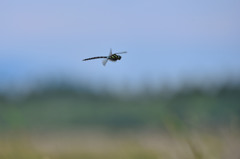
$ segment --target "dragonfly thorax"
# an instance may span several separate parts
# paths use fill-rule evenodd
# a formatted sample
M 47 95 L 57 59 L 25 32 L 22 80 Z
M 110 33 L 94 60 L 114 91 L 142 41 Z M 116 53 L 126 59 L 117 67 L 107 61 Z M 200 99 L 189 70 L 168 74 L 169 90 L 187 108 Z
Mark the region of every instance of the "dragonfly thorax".
M 121 56 L 114 54 L 108 57 L 108 59 L 112 61 L 116 61 L 121 59 Z

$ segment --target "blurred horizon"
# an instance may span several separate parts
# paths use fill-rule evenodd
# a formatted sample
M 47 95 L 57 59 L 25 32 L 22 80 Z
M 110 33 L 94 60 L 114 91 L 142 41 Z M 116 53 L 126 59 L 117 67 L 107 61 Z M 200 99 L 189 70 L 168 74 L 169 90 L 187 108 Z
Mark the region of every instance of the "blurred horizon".
M 239 115 L 240 111 L 239 107 L 240 99 L 240 83 L 233 84 L 232 82 L 221 85 L 217 87 L 213 85 L 193 85 L 186 83 L 177 90 L 172 89 L 167 84 L 161 89 L 153 91 L 147 84 L 141 92 L 135 93 L 128 92 L 127 89 L 122 92 L 117 92 L 113 93 L 111 89 L 104 88 L 97 91 L 93 89 L 89 89 L 86 85 L 74 85 L 73 83 L 52 81 L 48 83 L 42 83 L 34 89 L 24 92 L 10 92 L 0 93 L 0 122 L 1 126 L 0 131 L 15 129 L 25 129 L 29 131 L 36 128 L 54 130 L 60 128 L 68 130 L 74 130 L 74 126 L 78 129 L 99 128 L 106 128 L 112 130 L 118 129 L 127 130 L 127 129 L 134 130 L 140 128 L 144 130 L 153 129 L 157 129 L 166 130 L 170 126 L 178 131 L 183 130 L 212 129 L 228 127 L 234 126 L 234 128 L 239 128 L 240 117 Z

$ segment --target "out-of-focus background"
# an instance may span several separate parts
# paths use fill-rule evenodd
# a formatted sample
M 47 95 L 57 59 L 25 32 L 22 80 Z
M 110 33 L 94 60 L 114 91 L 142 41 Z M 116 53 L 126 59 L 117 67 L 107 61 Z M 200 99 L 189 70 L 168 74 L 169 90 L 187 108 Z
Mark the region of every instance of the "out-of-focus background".
M 21 0 L 23 1 L 0 1 L 0 159 L 7 159 L 23 158 L 28 159 L 63 159 L 72 158 L 95 159 L 121 158 L 132 159 L 157 159 L 192 158 L 196 159 L 209 158 L 221 158 L 236 159 L 240 157 L 240 129 L 240 24 L 239 13 L 240 1 L 231 0 L 209 1 L 177 1 L 137 0 L 129 1 L 91 0 L 49 1 L 45 0 L 37 1 Z M 81 59 L 97 56 L 105 56 L 109 55 L 110 47 L 115 52 L 127 51 L 118 62 L 110 62 L 104 67 L 100 59 L 85 62 Z

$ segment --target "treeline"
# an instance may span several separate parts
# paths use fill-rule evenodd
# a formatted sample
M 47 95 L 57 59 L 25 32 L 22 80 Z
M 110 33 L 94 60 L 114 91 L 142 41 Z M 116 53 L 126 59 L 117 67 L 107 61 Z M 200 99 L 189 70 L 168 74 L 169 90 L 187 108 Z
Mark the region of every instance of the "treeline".
M 154 93 L 144 92 L 135 96 L 133 95 L 127 95 L 123 96 L 113 95 L 109 92 L 96 92 L 83 86 L 75 86 L 67 83 L 59 85 L 50 84 L 27 93 L 23 96 L 10 96 L 2 93 L 0 96 L 0 129 L 25 128 L 29 129 L 34 128 L 64 128 L 69 127 L 73 128 L 90 127 L 102 127 L 114 129 L 137 128 L 143 128 L 147 127 L 182 130 L 188 128 L 212 128 L 224 126 L 239 126 L 240 116 L 240 84 L 234 85 L 228 83 L 216 89 L 203 89 L 200 87 L 183 87 L 177 91 L 173 92 L 162 90 Z

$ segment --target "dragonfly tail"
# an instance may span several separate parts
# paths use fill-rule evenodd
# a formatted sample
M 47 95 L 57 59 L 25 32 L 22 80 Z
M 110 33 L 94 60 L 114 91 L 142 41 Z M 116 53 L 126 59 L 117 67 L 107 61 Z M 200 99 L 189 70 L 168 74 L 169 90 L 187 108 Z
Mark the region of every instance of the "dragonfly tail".
M 83 59 L 83 61 L 91 60 L 95 59 L 104 58 L 109 58 L 106 56 L 97 56 L 99 57 L 94 57 Z

